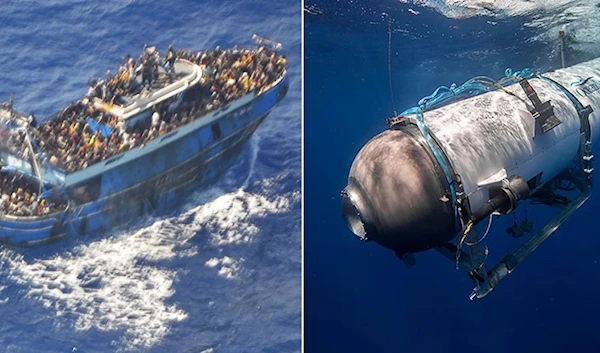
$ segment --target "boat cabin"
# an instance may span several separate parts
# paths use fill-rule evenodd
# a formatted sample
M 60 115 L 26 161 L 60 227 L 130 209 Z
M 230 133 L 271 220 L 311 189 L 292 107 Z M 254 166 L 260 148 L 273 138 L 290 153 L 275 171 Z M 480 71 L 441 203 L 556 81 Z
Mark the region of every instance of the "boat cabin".
M 132 127 L 137 123 L 150 117 L 152 113 L 152 108 L 166 100 L 176 96 L 199 82 L 202 75 L 202 71 L 200 67 L 186 60 L 179 59 L 173 64 L 173 70 L 168 71 L 162 66 L 158 66 L 157 80 L 147 88 L 142 90 L 135 94 L 120 96 L 117 102 L 107 102 L 99 97 L 93 97 L 93 106 L 100 111 L 105 112 L 117 117 L 120 120 L 124 120 L 127 126 Z M 143 68 L 138 68 L 136 77 L 133 82 L 135 87 L 143 85 L 142 72 Z M 170 109 L 175 109 L 175 105 Z

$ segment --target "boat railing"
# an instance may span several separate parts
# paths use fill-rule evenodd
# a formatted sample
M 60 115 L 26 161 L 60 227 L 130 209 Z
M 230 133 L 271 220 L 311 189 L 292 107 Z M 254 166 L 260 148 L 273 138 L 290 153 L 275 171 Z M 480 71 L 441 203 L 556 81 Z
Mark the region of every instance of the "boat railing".
M 178 127 L 160 138 L 153 139 L 133 149 L 121 152 L 107 159 L 71 173 L 66 176 L 65 181 L 65 186 L 75 185 L 98 175 L 104 171 L 107 165 L 111 166 L 107 168 L 112 168 L 129 162 L 158 149 L 162 145 L 170 143 L 194 131 L 203 124 L 203 120 L 208 117 L 212 117 L 227 113 L 231 108 L 236 109 L 246 104 L 256 98 L 256 93 L 249 93 L 224 107 L 210 111 L 201 117 Z M 168 137 L 178 135 L 178 137 L 173 139 Z
M 54 212 L 44 215 L 21 216 L 17 216 L 8 214 L 4 214 L 0 213 L 0 220 L 16 221 L 31 220 L 35 219 L 35 220 L 40 222 L 51 221 L 55 224 L 61 222 L 63 222 L 68 214 L 69 210 L 71 206 L 71 200 L 68 200 L 66 208 L 63 210 L 58 210 Z M 62 220 L 57 219 L 56 216 L 60 214 L 63 214 Z
M 191 71 L 188 75 L 154 92 L 147 96 L 140 94 L 131 97 L 131 102 L 125 106 L 115 105 L 111 105 L 98 98 L 94 98 L 94 105 L 98 108 L 108 111 L 124 120 L 128 119 L 175 95 L 198 83 L 202 75 L 202 71 L 200 67 L 184 59 L 178 59 L 178 63 L 188 66 Z
M 270 84 L 263 87 L 261 89 L 257 94 L 256 92 L 256 96 L 258 96 L 266 92 L 272 88 L 273 87 L 274 87 L 282 81 L 286 75 L 287 71 L 288 70 L 284 70 L 281 75 Z
M 41 222 L 48 221 L 52 221 L 57 224 L 62 221 L 55 217 L 60 214 L 66 214 L 67 210 L 64 210 L 58 210 L 54 212 L 44 215 L 21 216 L 17 216 L 13 215 L 0 213 L 0 220 L 16 221 L 31 220 L 35 220 Z

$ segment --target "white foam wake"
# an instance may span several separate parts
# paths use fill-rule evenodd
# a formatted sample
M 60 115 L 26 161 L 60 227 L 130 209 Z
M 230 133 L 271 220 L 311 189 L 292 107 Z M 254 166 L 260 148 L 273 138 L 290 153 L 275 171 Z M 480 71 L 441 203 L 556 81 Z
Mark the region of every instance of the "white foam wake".
M 250 151 L 250 160 L 249 164 L 250 168 L 247 177 L 242 185 L 242 188 L 246 188 L 249 184 L 250 179 L 254 172 L 255 163 L 258 157 L 259 148 L 259 144 L 261 139 L 260 133 L 256 132 L 249 138 L 248 144 Z
M 244 261 L 243 257 L 238 260 L 225 256 L 221 258 L 214 257 L 208 260 L 205 264 L 206 267 L 213 268 L 220 267 L 218 271 L 218 275 L 227 279 L 237 278 L 241 269 L 241 265 Z
M 6 303 L 9 299 L 9 297 L 4 297 L 4 295 L 3 295 L 1 296 L 0 297 L 0 304 L 2 304 Z M 1 285 L 0 286 L 0 294 L 2 294 L 2 293 L 6 287 Z
M 210 232 L 210 237 L 211 243 L 215 246 L 249 243 L 252 239 L 259 229 L 250 220 L 255 217 L 263 217 L 269 214 L 288 211 L 291 202 L 298 199 L 298 195 L 294 194 L 289 194 L 282 196 L 277 196 L 271 199 L 261 195 L 254 195 L 254 197 L 247 197 L 245 191 L 239 190 L 238 192 L 225 195 L 199 210 L 195 216 L 195 219 L 200 220 L 205 228 Z M 229 227 L 233 223 L 237 224 L 237 227 Z
M 194 256 L 199 250 L 188 241 L 203 230 L 209 234 L 208 249 L 217 247 L 219 256 L 208 261 L 205 266 L 228 280 L 238 277 L 245 261 L 222 255 L 224 245 L 249 243 L 259 229 L 253 222 L 254 217 L 263 217 L 269 214 L 288 211 L 291 203 L 299 200 L 299 194 L 289 193 L 270 198 L 260 194 L 247 192 L 242 189 L 232 193 L 223 194 L 221 190 L 214 188 L 208 191 L 197 193 L 190 204 L 177 216 L 157 220 L 151 225 L 139 230 L 109 237 L 89 244 L 77 246 L 71 251 L 45 259 L 29 262 L 13 250 L 4 249 L 0 255 L 2 266 L 9 274 L 9 279 L 26 286 L 26 297 L 39 301 L 43 306 L 56 312 L 58 325 L 71 325 L 80 330 L 96 329 L 126 331 L 122 342 L 113 342 L 128 349 L 150 346 L 160 341 L 169 331 L 170 323 L 185 320 L 188 315 L 175 304 L 169 305 L 165 301 L 174 294 L 173 284 L 177 277 L 177 271 L 163 267 L 159 262 L 176 258 Z

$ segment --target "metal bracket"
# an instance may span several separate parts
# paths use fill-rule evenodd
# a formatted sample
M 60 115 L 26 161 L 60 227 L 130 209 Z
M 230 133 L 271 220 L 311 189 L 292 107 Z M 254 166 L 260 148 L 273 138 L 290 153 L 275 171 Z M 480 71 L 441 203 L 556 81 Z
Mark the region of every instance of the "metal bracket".
M 456 264 L 474 280 L 475 286 L 470 296 L 471 300 L 483 298 L 489 294 L 495 287 L 536 249 L 590 197 L 592 188 L 586 176 L 580 171 L 579 175 L 571 174 L 573 183 L 578 187 L 581 193 L 564 207 L 548 222 L 514 252 L 507 255 L 489 271 L 485 268 L 485 260 L 487 256 L 487 248 L 479 242 L 474 228 L 465 233 L 459 242 L 459 246 L 449 243 L 436 247 L 436 250 L 446 257 L 452 260 L 458 260 Z M 467 244 L 467 252 L 460 249 L 462 243 Z
M 583 191 L 565 207 L 560 211 L 535 234 L 526 241 L 521 247 L 511 254 L 509 254 L 494 267 L 488 274 L 490 285 L 490 291 L 494 288 L 521 263 L 563 223 L 591 196 L 591 188 L 588 188 Z M 477 298 L 482 298 L 490 292 L 485 293 L 478 293 Z
M 546 133 L 562 123 L 563 122 L 554 115 L 554 108 L 549 100 L 542 103 L 536 92 L 530 84 L 527 79 L 520 79 L 519 83 L 526 95 L 533 105 L 533 109 L 528 109 L 534 118 L 539 123 L 542 133 Z
M 397 117 L 387 118 L 385 119 L 385 123 L 390 126 L 390 128 L 406 120 L 404 116 L 395 116 Z

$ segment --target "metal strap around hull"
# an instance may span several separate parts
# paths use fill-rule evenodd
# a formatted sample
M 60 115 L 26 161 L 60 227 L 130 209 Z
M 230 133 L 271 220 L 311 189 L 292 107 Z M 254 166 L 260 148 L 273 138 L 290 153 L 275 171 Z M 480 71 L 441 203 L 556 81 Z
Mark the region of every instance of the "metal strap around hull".
M 441 168 L 449 188 L 449 195 L 442 196 L 448 196 L 452 206 L 455 222 L 455 230 L 459 231 L 464 228 L 463 215 L 463 211 L 469 208 L 459 207 L 465 201 L 460 178 L 455 172 L 451 164 L 446 155 L 433 135 L 426 125 L 423 116 L 424 109 L 417 107 L 408 110 L 402 114 L 415 114 L 416 118 L 409 118 L 412 123 L 416 124 L 427 143 L 429 150 L 436 161 Z M 403 117 L 389 120 L 390 128 L 406 119 Z
M 587 177 L 590 189 L 593 185 L 592 173 L 593 171 L 593 165 L 592 161 L 593 157 L 592 151 L 591 128 L 589 117 L 593 110 L 590 105 L 585 106 L 567 89 L 562 85 L 554 80 L 542 75 L 538 75 L 539 78 L 555 85 L 565 94 L 574 105 L 580 119 L 580 149 L 579 149 L 581 161 L 581 169 Z

